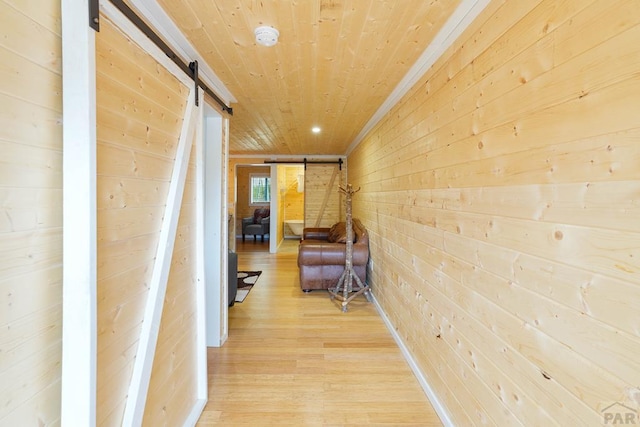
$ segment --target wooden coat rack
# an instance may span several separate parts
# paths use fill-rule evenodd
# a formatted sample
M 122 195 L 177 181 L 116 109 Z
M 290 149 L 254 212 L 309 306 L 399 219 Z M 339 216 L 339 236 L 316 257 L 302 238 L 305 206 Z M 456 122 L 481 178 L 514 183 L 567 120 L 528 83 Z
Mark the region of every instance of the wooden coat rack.
M 369 302 L 371 298 L 369 285 L 363 283 L 353 269 L 352 261 L 353 253 L 353 240 L 352 215 L 352 195 L 361 190 L 360 189 L 354 190 L 351 184 L 347 184 L 347 188 L 339 187 L 339 191 L 346 195 L 346 252 L 345 269 L 338 281 L 336 287 L 328 289 L 331 299 L 337 298 L 341 301 L 342 311 L 347 313 L 348 307 L 348 303 L 359 295 L 364 293 Z

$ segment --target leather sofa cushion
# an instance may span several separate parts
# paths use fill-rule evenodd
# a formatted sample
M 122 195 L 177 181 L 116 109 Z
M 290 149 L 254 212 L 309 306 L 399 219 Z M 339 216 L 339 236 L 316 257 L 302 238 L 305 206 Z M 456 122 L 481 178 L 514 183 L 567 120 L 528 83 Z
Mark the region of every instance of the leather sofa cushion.
M 325 241 L 306 240 L 301 242 L 298 257 L 298 265 L 336 265 L 344 267 L 346 256 L 346 245 L 342 243 L 329 243 Z M 352 265 L 366 265 L 369 253 L 368 247 L 361 245 L 354 245 L 353 250 Z
M 327 241 L 330 243 L 346 243 L 347 239 L 346 224 L 345 222 L 338 222 L 331 227 L 328 234 Z M 357 239 L 357 234 L 354 232 L 352 227 L 353 243 L 356 243 Z

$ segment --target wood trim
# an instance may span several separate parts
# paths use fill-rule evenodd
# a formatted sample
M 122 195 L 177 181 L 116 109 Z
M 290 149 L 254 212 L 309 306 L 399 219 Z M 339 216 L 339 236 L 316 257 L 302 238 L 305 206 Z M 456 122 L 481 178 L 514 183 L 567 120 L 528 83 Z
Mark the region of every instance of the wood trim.
M 270 204 L 271 216 L 273 218 L 279 218 L 279 203 L 277 203 L 277 199 L 272 196 L 276 194 L 279 198 L 279 193 L 277 185 L 278 181 L 277 170 L 277 165 L 272 165 L 270 169 L 270 178 L 272 199 Z M 276 253 L 278 246 L 277 230 L 279 226 L 279 221 L 270 221 L 269 238 L 269 253 Z
M 203 399 L 196 401 L 191 411 L 187 417 L 183 425 L 184 427 L 191 426 L 195 426 L 200 418 L 201 415 L 207 403 L 207 399 Z
M 198 109 L 196 128 L 195 150 L 196 158 L 196 170 L 195 174 L 196 184 L 196 305 L 197 326 L 196 335 L 197 394 L 198 400 L 206 402 L 208 398 L 207 365 L 206 320 L 206 283 L 204 238 L 206 208 L 205 199 L 205 169 L 204 124 L 204 107 Z M 204 91 L 198 87 L 200 100 L 204 100 Z
M 191 90 L 187 104 L 173 172 L 170 185 L 166 206 L 150 287 L 141 333 L 126 405 L 124 414 L 123 425 L 141 425 L 149 384 L 164 302 L 171 261 L 190 156 L 192 142 L 198 115 L 197 107 L 195 107 L 195 91 Z
M 88 24 L 87 2 L 83 0 L 64 0 L 61 5 L 62 18 L 63 76 L 63 109 L 64 113 L 63 140 L 63 304 L 62 370 L 61 385 L 61 425 L 95 425 L 96 411 L 97 288 L 96 205 L 96 143 L 95 34 Z
M 224 204 L 226 197 L 226 159 L 220 155 L 224 151 L 223 132 L 223 124 L 225 119 L 216 111 L 205 103 L 205 137 L 206 145 L 204 149 L 206 158 L 205 183 L 207 197 L 205 197 L 205 213 L 206 211 L 204 234 L 205 257 L 210 260 L 220 260 L 220 262 L 210 262 L 205 265 L 206 289 L 207 323 L 206 334 L 206 345 L 213 347 L 221 346 L 226 339 L 227 331 L 228 300 L 226 267 L 228 259 L 227 254 L 228 238 L 225 232 L 228 226 L 227 211 Z

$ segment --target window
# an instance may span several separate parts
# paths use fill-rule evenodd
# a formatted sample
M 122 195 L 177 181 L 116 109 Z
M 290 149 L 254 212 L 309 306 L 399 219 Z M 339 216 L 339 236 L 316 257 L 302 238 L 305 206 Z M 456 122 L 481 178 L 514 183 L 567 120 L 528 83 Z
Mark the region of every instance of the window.
M 270 177 L 265 175 L 251 175 L 250 180 L 250 204 L 263 204 L 270 203 L 271 196 L 270 191 Z

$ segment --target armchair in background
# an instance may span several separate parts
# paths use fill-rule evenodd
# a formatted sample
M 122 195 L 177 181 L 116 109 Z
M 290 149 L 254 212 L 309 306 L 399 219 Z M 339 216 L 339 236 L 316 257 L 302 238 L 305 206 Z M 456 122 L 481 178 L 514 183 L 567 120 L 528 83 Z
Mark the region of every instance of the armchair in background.
M 264 235 L 269 234 L 270 224 L 270 208 L 259 208 L 254 211 L 253 217 L 242 218 L 242 241 L 245 242 L 245 235 L 254 235 L 254 243 L 256 240 L 256 236 L 261 235 L 261 241 L 264 242 Z

